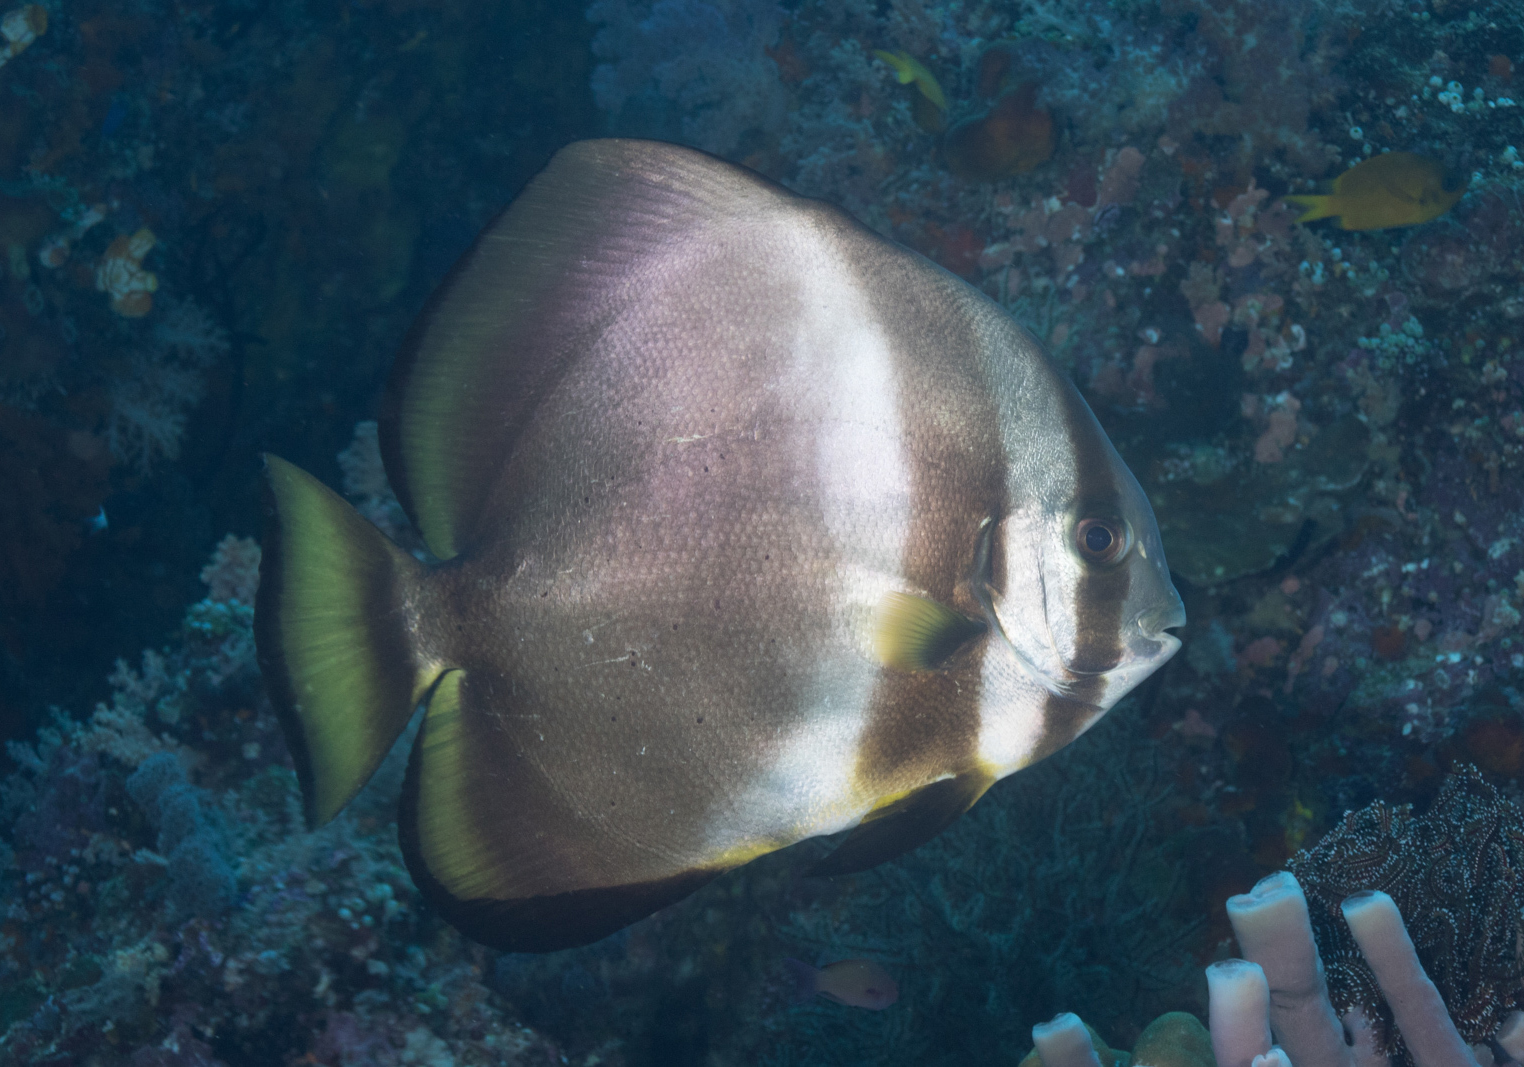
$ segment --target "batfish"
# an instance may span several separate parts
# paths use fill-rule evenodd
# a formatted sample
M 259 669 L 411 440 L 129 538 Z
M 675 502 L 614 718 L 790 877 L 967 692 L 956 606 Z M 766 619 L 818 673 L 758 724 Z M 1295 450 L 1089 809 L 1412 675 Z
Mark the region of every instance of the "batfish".
M 312 825 L 332 819 L 365 783 L 423 705 L 400 800 L 399 833 L 407 865 L 427 901 L 470 938 L 504 950 L 545 951 L 592 942 L 681 898 L 723 872 L 807 838 L 850 831 L 816 873 L 864 870 L 932 838 L 998 780 L 1071 742 L 1177 650 L 1183 616 L 1149 503 L 1084 402 L 1036 340 L 976 288 L 828 206 L 704 153 L 652 141 L 592 140 L 566 146 L 482 234 L 441 285 L 404 342 L 382 402 L 380 440 L 388 478 L 434 560 L 405 553 L 316 479 L 273 455 L 267 458 L 267 522 L 255 624 L 261 668 L 285 731 Z

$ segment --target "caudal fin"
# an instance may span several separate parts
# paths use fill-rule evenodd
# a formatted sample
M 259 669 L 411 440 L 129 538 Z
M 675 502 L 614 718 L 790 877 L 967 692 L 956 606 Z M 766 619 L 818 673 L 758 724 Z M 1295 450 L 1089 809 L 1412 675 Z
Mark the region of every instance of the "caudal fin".
M 317 479 L 275 455 L 266 456 L 266 525 L 254 625 L 259 663 L 293 757 L 310 826 L 318 826 L 333 818 L 370 778 L 444 667 L 425 662 L 410 638 L 407 609 L 425 568 Z
M 1339 207 L 1334 196 L 1328 195 L 1287 195 L 1282 199 L 1307 209 L 1301 216 L 1294 220 L 1297 223 L 1304 223 L 1340 214 Z
M 810 1001 L 819 991 L 818 980 L 820 973 L 818 969 L 790 956 L 784 960 L 784 965 L 793 983 L 792 1000 L 795 1004 Z

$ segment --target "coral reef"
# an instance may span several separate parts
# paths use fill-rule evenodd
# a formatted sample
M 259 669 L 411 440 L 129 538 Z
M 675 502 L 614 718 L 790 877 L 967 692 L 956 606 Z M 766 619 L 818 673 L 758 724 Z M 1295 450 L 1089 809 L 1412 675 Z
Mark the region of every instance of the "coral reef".
M 589 4 L 281 0 L 208 6 L 75 1 L 13 7 L 0 28 L 0 471 L 10 492 L 0 514 L 0 700 L 9 747 L 0 822 L 0 1057 L 22 1063 L 544 1062 L 655 1064 L 1003 1061 L 1037 1022 L 1074 1005 L 1124 1047 L 1165 1009 L 1206 1010 L 1198 968 L 1230 951 L 1223 902 L 1291 862 L 1307 873 L 1335 850 L 1387 863 L 1469 811 L 1437 870 L 1479 896 L 1451 913 L 1478 967 L 1506 969 L 1494 924 L 1513 869 L 1510 808 L 1472 777 L 1441 787 L 1452 760 L 1471 761 L 1503 799 L 1524 789 L 1524 310 L 1521 279 L 1524 12 L 1503 0 L 1031 0 L 1027 2 L 604 0 Z M 846 209 L 976 284 L 1047 343 L 1083 392 L 1153 501 L 1190 617 L 1182 656 L 1073 749 L 1001 785 L 950 833 L 885 869 L 820 884 L 799 876 L 808 856 L 767 861 L 606 943 L 552 958 L 495 957 L 463 944 L 418 907 L 379 799 L 316 835 L 300 827 L 283 750 L 250 665 L 251 541 L 224 540 L 199 592 L 194 581 L 217 537 L 258 527 L 257 451 L 304 461 L 410 550 L 419 547 L 383 479 L 370 418 L 387 363 L 429 290 L 482 225 L 562 142 L 597 132 L 675 137 L 720 152 Z M 1411 228 L 1343 231 L 1286 202 L 1385 152 L 1412 153 L 1465 183 L 1451 211 Z M 784 1002 L 782 959 L 874 958 L 900 983 L 901 1000 L 883 1013 Z M 1389 892 L 1468 1040 L 1508 1009 L 1432 954 L 1449 927 L 1412 915 L 1397 877 Z M 1372 1000 L 1334 912 L 1353 882 L 1322 892 L 1306 880 L 1339 1003 Z M 1448 867 L 1485 830 L 1500 847 L 1476 870 Z M 925 70 L 945 109 L 874 54 Z
M 1186 1012 L 1161 1015 L 1139 1037 L 1130 1057 L 1138 1064 L 1284 1067 L 1288 1064 L 1513 1065 L 1524 1053 L 1524 1011 L 1519 1011 L 1520 911 L 1514 863 L 1521 843 L 1521 813 L 1468 766 L 1448 776 L 1431 810 L 1417 819 L 1378 802 L 1347 817 L 1318 847 L 1295 857 L 1308 891 L 1289 870 L 1276 873 L 1226 904 L 1244 959 L 1221 960 L 1208 966 L 1210 1032 Z M 1071 1013 L 1032 1027 L 1034 1050 L 1022 1063 L 1027 1067 L 1079 1067 L 1127 1060 Z M 1395 890 L 1399 903 L 1378 885 Z M 1479 884 L 1495 878 L 1496 890 Z
M 625 0 L 597 0 L 588 7 L 588 19 L 601 25 L 593 41 L 593 53 L 604 61 L 593 70 L 592 87 L 596 104 L 624 124 L 638 126 L 645 135 L 678 139 L 713 152 L 730 153 L 740 146 L 744 137 L 763 138 L 775 134 L 784 117 L 786 100 L 775 62 L 765 53 L 776 44 L 784 10 L 773 0 L 658 0 L 632 8 Z
M 302 829 L 299 796 L 272 716 L 258 691 L 247 603 L 257 579 L 258 546 L 228 537 L 202 573 L 211 595 L 187 611 L 180 642 L 163 653 L 145 652 L 141 672 L 121 664 L 113 678 L 115 697 L 84 723 L 61 716 L 32 743 L 9 745 L 16 770 L 0 782 L 5 845 L 0 854 L 0 1058 L 8 1063 L 257 1064 L 288 1062 L 395 1065 L 547 1062 L 561 1055 L 553 1044 L 524 1026 L 483 981 L 486 955 L 419 910 L 385 812 L 403 770 L 395 758 L 349 814 L 312 835 Z
M 188 565 L 228 529 L 246 533 L 259 526 L 256 453 L 266 448 L 328 465 L 355 422 L 371 413 L 375 391 L 402 335 L 429 290 L 482 225 L 566 138 L 594 131 L 588 46 L 593 30 L 580 7 L 541 0 L 486 12 L 465 0 L 334 3 L 319 0 L 216 4 L 191 10 L 166 0 L 72 0 L 1 6 L 0 127 L 0 405 L 27 422 L 28 453 L 49 476 L 18 507 L 31 527 L 80 514 L 69 534 L 29 545 L 4 533 L 6 558 L 47 560 L 48 590 L 2 573 L 1 733 L 19 737 L 45 723 L 50 702 L 84 707 L 97 698 L 113 658 L 174 631 L 195 575 Z M 7 608 L 30 612 L 24 627 Z

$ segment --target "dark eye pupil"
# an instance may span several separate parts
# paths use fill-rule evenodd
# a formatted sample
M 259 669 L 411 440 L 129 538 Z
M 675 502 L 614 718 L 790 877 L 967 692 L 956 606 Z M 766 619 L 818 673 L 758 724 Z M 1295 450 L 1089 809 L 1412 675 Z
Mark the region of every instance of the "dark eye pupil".
M 1084 534 L 1085 547 L 1092 553 L 1099 554 L 1106 552 L 1111 546 L 1113 542 L 1113 535 L 1104 525 L 1096 524 L 1089 527 Z

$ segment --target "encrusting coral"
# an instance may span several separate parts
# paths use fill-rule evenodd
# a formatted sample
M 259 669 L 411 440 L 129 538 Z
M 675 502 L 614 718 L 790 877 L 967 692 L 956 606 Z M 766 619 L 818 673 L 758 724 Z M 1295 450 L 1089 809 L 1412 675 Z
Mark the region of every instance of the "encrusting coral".
M 1351 813 L 1314 848 L 1295 856 L 1288 866 L 1306 893 L 1311 921 L 1326 969 L 1330 1000 L 1340 1015 L 1359 1008 L 1372 1021 L 1377 1047 L 1400 1064 L 1409 1061 L 1393 1024 L 1392 1012 L 1339 909 L 1342 901 L 1361 890 L 1387 893 L 1400 910 L 1423 967 L 1438 988 L 1462 1037 L 1474 1044 L 1495 1036 L 1508 1012 L 1524 1008 L 1524 963 L 1519 950 L 1524 934 L 1524 812 L 1485 781 L 1474 767 L 1464 766 L 1448 777 L 1428 812 L 1415 816 L 1410 807 L 1376 803 Z

